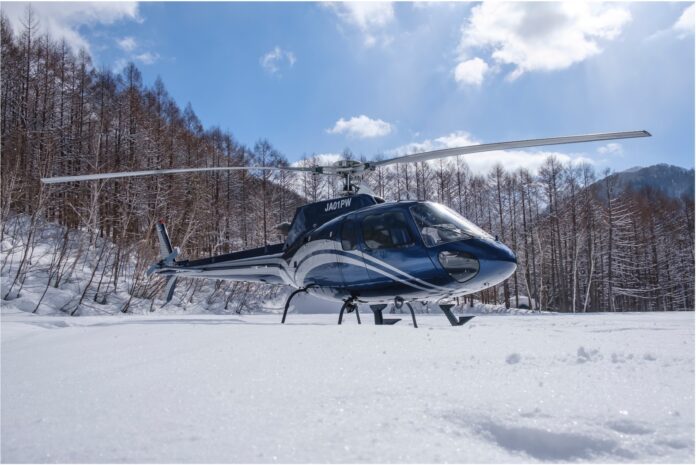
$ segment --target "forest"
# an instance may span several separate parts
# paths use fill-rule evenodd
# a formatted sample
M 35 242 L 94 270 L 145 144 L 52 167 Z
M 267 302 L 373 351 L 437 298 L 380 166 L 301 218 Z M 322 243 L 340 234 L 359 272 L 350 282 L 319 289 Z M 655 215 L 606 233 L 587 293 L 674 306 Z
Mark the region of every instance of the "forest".
M 73 51 L 67 44 L 40 33 L 29 9 L 21 31 L 13 31 L 6 18 L 0 16 L 1 68 L 1 241 L 18 223 L 9 220 L 23 214 L 29 221 L 21 262 L 10 268 L 6 252 L 0 267 L 14 270 L 1 298 L 17 297 L 28 274 L 46 273 L 48 286 L 59 287 L 69 280 L 82 259 L 92 261 L 92 277 L 82 284 L 81 302 L 105 303 L 113 293 L 125 289 L 132 297 L 154 299 L 162 289 L 162 280 L 146 277 L 145 270 L 158 259 L 154 225 L 159 218 L 165 218 L 173 241 L 186 257 L 194 258 L 280 242 L 284 239 L 274 226 L 290 219 L 302 203 L 340 196 L 339 180 L 312 174 L 277 171 L 237 171 L 118 179 L 44 186 L 40 177 L 175 167 L 245 166 L 286 166 L 291 163 L 265 138 L 248 147 L 218 127 L 204 128 L 189 103 L 182 109 L 168 93 L 161 78 L 148 86 L 132 62 L 118 72 L 94 67 L 86 51 Z M 509 245 L 518 255 L 518 271 L 506 283 L 470 297 L 482 302 L 517 307 L 528 301 L 534 309 L 568 312 L 619 311 L 667 311 L 694 310 L 694 195 L 675 198 L 652 188 L 622 189 L 608 171 L 597 174 L 591 164 L 566 164 L 551 155 L 538 171 L 509 170 L 498 164 L 484 175 L 470 171 L 464 157 L 378 169 L 363 178 L 376 194 L 387 200 L 428 199 L 447 205 Z M 287 291 L 266 285 L 214 282 L 212 295 L 202 295 L 202 279 L 180 286 L 181 298 L 234 301 L 241 312 L 248 295 L 257 299 Z M 60 226 L 63 238 L 55 243 L 50 266 L 38 265 L 30 258 L 39 233 L 48 223 Z M 305 156 L 297 165 L 319 164 L 317 156 Z M 359 157 L 346 148 L 344 157 Z

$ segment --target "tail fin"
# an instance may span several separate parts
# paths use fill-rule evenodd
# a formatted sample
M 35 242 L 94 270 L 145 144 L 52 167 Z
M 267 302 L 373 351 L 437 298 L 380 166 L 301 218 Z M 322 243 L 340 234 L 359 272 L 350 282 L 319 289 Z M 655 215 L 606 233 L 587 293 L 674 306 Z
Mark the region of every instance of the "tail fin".
M 178 253 L 178 249 L 174 249 L 171 244 L 171 243 L 166 226 L 163 220 L 161 220 L 156 224 L 158 237 L 159 238 L 160 256 L 163 262 L 168 265 L 174 264 L 174 259 Z

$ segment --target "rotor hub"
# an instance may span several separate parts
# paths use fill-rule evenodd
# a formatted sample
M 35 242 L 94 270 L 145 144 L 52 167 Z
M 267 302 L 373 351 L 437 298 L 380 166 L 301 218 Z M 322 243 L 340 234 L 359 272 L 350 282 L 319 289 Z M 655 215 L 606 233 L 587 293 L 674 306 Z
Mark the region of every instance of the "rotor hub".
M 325 167 L 322 172 L 326 173 L 335 174 L 344 177 L 352 175 L 357 175 L 363 173 L 366 169 L 365 163 L 359 161 L 353 160 L 339 160 L 329 167 Z

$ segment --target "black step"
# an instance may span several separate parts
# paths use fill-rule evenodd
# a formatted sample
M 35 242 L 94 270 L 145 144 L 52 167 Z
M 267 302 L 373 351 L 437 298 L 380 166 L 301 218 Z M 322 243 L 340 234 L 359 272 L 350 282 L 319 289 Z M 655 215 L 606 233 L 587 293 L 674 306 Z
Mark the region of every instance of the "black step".
M 457 318 L 452 314 L 451 308 L 455 305 L 451 304 L 439 304 L 440 308 L 445 315 L 452 326 L 461 326 L 471 320 L 475 316 L 461 316 Z
M 369 306 L 374 314 L 375 325 L 392 324 L 396 323 L 399 319 L 384 319 L 382 313 L 384 309 L 388 305 L 384 304 L 374 304 Z M 393 321 L 390 323 L 386 322 L 388 321 Z

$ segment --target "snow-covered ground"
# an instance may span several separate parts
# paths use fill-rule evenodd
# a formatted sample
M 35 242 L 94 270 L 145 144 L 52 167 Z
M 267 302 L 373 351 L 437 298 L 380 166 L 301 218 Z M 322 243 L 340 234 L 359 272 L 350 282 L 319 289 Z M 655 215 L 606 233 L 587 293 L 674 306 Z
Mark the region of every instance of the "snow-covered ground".
M 360 327 L 351 313 L 342 326 L 336 326 L 336 315 L 290 314 L 287 325 L 279 325 L 279 315 L 223 315 L 87 316 L 79 318 L 32 315 L 5 305 L 1 318 L 2 462 L 526 462 L 531 461 L 694 462 L 694 313 L 548 315 L 480 315 L 463 327 L 450 327 L 442 315 L 419 315 L 419 329 L 413 329 L 408 318 L 394 326 L 375 327 L 366 313 Z

